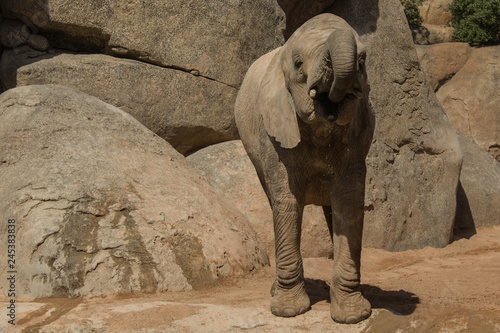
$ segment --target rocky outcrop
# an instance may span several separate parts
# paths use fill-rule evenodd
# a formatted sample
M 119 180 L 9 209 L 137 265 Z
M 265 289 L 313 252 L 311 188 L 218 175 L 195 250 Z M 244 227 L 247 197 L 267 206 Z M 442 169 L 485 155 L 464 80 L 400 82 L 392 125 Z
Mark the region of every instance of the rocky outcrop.
M 307 6 L 302 2 L 278 2 L 289 16 L 285 33 L 293 31 L 295 25 L 323 11 L 333 12 L 346 19 L 358 32 L 368 51 L 367 66 L 372 100 L 377 119 L 375 138 L 368 160 L 368 168 L 365 234 L 373 237 L 364 244 L 394 250 L 446 245 L 450 239 L 456 205 L 455 197 L 461 161 L 461 153 L 455 134 L 421 71 L 403 11 L 398 0 L 371 0 L 360 3 L 353 0 L 338 2 L 323 1 Z M 283 15 L 276 2 L 263 0 L 255 2 L 241 1 L 226 3 L 222 6 L 217 2 L 162 2 L 133 0 L 125 2 L 74 1 L 69 8 L 64 0 L 39 1 L 35 0 L 22 1 L 7 0 L 2 2 L 2 12 L 12 18 L 24 17 L 32 21 L 48 39 L 52 46 L 131 58 L 173 70 L 188 72 L 192 79 L 206 81 L 209 91 L 201 93 L 199 84 L 187 79 L 181 91 L 174 89 L 173 96 L 186 95 L 185 99 L 165 95 L 165 101 L 175 101 L 176 112 L 183 115 L 195 102 L 201 113 L 212 107 L 207 98 L 222 102 L 212 113 L 225 120 L 225 111 L 232 108 L 232 101 L 219 94 L 221 85 L 225 85 L 235 93 L 242 78 L 252 60 L 283 43 Z M 151 96 L 161 95 L 167 88 L 158 88 Z M 294 21 L 295 13 L 301 13 L 300 20 Z M 135 90 L 131 90 L 129 98 L 133 99 Z M 145 79 L 160 82 L 152 76 Z M 255 29 L 255 22 L 259 22 L 259 29 Z M 180 151 L 190 152 L 196 147 Z M 197 131 L 188 132 L 187 138 Z
M 6 0 L 0 4 L 4 17 L 23 18 L 28 19 L 46 35 L 53 47 L 99 53 L 136 59 L 197 74 L 236 88 L 239 85 L 247 68 L 257 57 L 281 44 L 284 25 L 283 15 L 273 1 L 266 0 L 221 2 L 213 0 L 205 1 L 188 0 L 160 1 L 148 0 L 116 1 L 82 0 L 72 1 L 71 6 L 64 0 L 28 0 L 24 1 Z M 257 21 L 259 28 L 254 29 Z
M 436 91 L 456 74 L 463 66 L 466 62 L 473 49 L 466 43 L 443 43 L 439 44 L 426 46 L 422 45 L 416 45 L 416 49 L 420 64 L 427 77 L 427 81 L 435 91 Z
M 183 71 L 165 68 L 137 61 L 96 54 L 91 55 L 58 53 L 46 54 L 27 49 L 25 53 L 15 50 L 6 51 L 2 59 L 0 66 L 4 74 L 2 81 L 6 88 L 35 84 L 62 84 L 77 89 L 120 108 L 133 116 L 148 128 L 166 140 L 182 154 L 219 142 L 230 140 L 238 137 L 233 118 L 233 108 L 235 97 L 235 89 L 221 83 L 192 75 Z
M 423 45 L 445 43 L 454 42 L 453 34 L 455 29 L 451 26 L 452 16 L 449 6 L 453 0 L 425 0 L 419 5 L 420 14 L 423 20 L 422 26 L 413 30 L 414 41 L 416 44 Z
M 207 180 L 210 185 L 219 190 L 246 216 L 255 230 L 266 245 L 267 250 L 270 255 L 274 255 L 274 234 L 271 208 L 265 193 L 260 183 L 256 172 L 241 142 L 238 140 L 222 143 L 205 148 L 187 157 L 187 162 L 194 168 Z M 322 208 L 313 206 L 309 206 L 305 209 L 302 227 L 301 252 L 304 257 L 327 257 L 332 256 L 333 250 L 331 241 Z
M 398 0 L 374 0 L 360 3 L 353 0 L 336 4 L 330 10 L 345 18 L 358 32 L 367 49 L 366 67 L 371 88 L 370 96 L 376 117 L 375 137 L 367 161 L 368 170 L 367 181 L 364 245 L 397 251 L 428 246 L 443 247 L 450 241 L 456 208 L 456 194 L 462 157 L 457 137 L 430 86 L 425 81 L 425 75 L 421 69 L 416 55 L 410 30 L 407 25 L 401 5 Z
M 457 197 L 457 210 L 455 228 L 473 228 L 500 225 L 500 163 L 472 142 L 460 134 L 459 138 L 464 157 L 462 169 L 460 177 L 460 185 Z
M 172 1 L 166 2 L 133 0 L 126 3 L 116 1 L 78 0 L 68 6 L 66 1 L 56 0 L 41 1 L 31 0 L 22 2 L 8 0 L 1 3 L 2 12 L 9 17 L 31 21 L 32 25 L 48 38 L 52 47 L 88 53 L 104 53 L 111 56 L 134 59 L 144 63 L 121 62 L 109 57 L 87 56 L 59 58 L 30 67 L 35 77 L 29 77 L 25 70 L 23 84 L 42 83 L 54 83 L 72 86 L 104 100 L 127 111 L 134 110 L 133 115 L 149 128 L 167 140 L 180 152 L 185 154 L 215 143 L 238 138 L 235 125 L 232 121 L 234 102 L 238 87 L 247 69 L 256 58 L 283 43 L 282 31 L 285 27 L 283 13 L 275 2 L 267 0 L 226 2 L 210 1 Z M 101 81 L 92 80 L 94 76 L 100 77 Z M 254 29 L 256 21 L 260 29 Z
M 29 26 L 25 23 L 28 22 L 24 17 L 23 20 L 14 20 L 10 19 L 0 20 L 0 44 L 6 48 L 16 48 L 23 45 L 28 45 L 36 50 L 43 51 L 47 51 L 49 47 L 47 39 L 43 36 L 35 34 L 38 30 L 32 25 Z
M 452 16 L 451 12 L 449 8 L 453 0 L 425 0 L 421 2 L 419 8 L 420 14 L 424 22 L 432 25 L 447 26 L 451 25 Z
M 445 84 L 436 94 L 444 108 L 454 128 L 500 161 L 500 119 L 498 115 L 500 96 L 500 84 L 498 78 L 500 71 L 500 45 L 475 49 L 471 54 L 467 61 L 454 77 Z
M 93 97 L 67 87 L 51 85 L 34 86 L 11 89 L 0 96 L 0 204 L 0 219 L 5 222 L 13 218 L 16 222 L 16 248 L 17 292 L 24 298 L 55 297 L 72 297 L 113 293 L 155 292 L 170 290 L 186 290 L 214 282 L 220 277 L 243 274 L 269 263 L 265 251 L 245 217 L 230 205 L 198 175 L 173 148 L 126 113 Z M 6 261 L 2 261 L 0 278 L 5 281 L 7 272 Z M 7 223 L 0 223 L 0 234 L 6 240 Z M 0 251 L 7 254 L 7 242 L 1 241 Z M 6 284 L 0 284 L 0 293 L 5 294 Z
M 454 34 L 454 28 L 449 26 L 444 26 L 429 24 L 424 24 L 419 27 L 412 30 L 413 40 L 415 44 L 422 45 L 434 44 L 454 42 L 453 32 Z
M 0 41 L 3 47 L 10 48 L 14 48 L 26 43 L 30 36 L 30 31 L 27 25 L 20 21 L 6 19 L 8 20 L 2 20 L 0 24 Z

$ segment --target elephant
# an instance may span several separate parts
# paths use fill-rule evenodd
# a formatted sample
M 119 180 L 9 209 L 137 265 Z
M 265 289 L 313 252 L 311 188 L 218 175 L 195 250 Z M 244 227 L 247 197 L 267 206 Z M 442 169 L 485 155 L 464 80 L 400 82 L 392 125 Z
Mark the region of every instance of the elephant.
M 373 137 L 375 118 L 369 102 L 369 88 L 365 66 L 366 51 L 357 34 L 343 19 L 332 14 L 321 14 L 304 23 L 282 46 L 260 57 L 249 68 L 238 92 L 235 104 L 235 121 L 244 147 L 254 166 L 272 208 L 275 240 L 276 278 L 271 289 L 271 312 L 277 316 L 292 317 L 310 310 L 310 300 L 306 292 L 302 258 L 300 251 L 301 224 L 304 206 L 311 204 L 322 206 L 334 246 L 334 259 L 330 295 L 331 300 L 330 311 L 333 320 L 342 323 L 356 323 L 371 316 L 371 304 L 362 294 L 360 283 L 360 260 L 361 256 L 366 168 L 365 160 Z

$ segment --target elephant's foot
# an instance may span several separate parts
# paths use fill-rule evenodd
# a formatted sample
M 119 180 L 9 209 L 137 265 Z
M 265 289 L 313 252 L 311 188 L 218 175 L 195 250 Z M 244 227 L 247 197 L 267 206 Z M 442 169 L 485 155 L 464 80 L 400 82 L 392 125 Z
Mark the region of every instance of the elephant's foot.
M 303 281 L 291 288 L 282 288 L 275 280 L 271 292 L 272 296 L 271 305 L 271 311 L 274 315 L 284 317 L 293 317 L 301 314 L 307 311 L 310 307 L 310 300 L 305 290 L 305 285 Z
M 331 316 L 333 320 L 340 323 L 353 324 L 357 323 L 369 317 L 371 313 L 371 306 L 368 300 L 364 298 L 360 291 L 349 292 L 335 290 L 335 294 L 331 294 L 331 309 L 330 307 Z

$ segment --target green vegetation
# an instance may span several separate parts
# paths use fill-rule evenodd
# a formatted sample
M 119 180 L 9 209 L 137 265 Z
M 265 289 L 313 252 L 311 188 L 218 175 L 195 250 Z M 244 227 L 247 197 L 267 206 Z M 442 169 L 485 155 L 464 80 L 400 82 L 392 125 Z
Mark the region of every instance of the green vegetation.
M 452 14 L 453 24 L 456 30 L 453 36 L 459 41 L 466 42 L 472 45 L 480 45 L 494 43 L 499 41 L 500 33 L 500 0 L 454 0 L 451 5 L 450 8 Z
M 421 4 L 421 0 L 400 0 L 404 8 L 404 11 L 407 18 L 409 24 L 411 28 L 416 28 L 420 27 L 423 21 L 423 19 L 420 14 L 418 6 Z

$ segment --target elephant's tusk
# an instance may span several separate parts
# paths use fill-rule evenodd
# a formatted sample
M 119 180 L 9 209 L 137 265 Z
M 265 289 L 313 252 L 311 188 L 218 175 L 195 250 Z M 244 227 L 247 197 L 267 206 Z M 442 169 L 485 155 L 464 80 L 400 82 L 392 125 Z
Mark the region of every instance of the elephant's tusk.
M 316 97 L 317 93 L 316 89 L 311 89 L 309 92 L 309 96 L 314 99 Z

